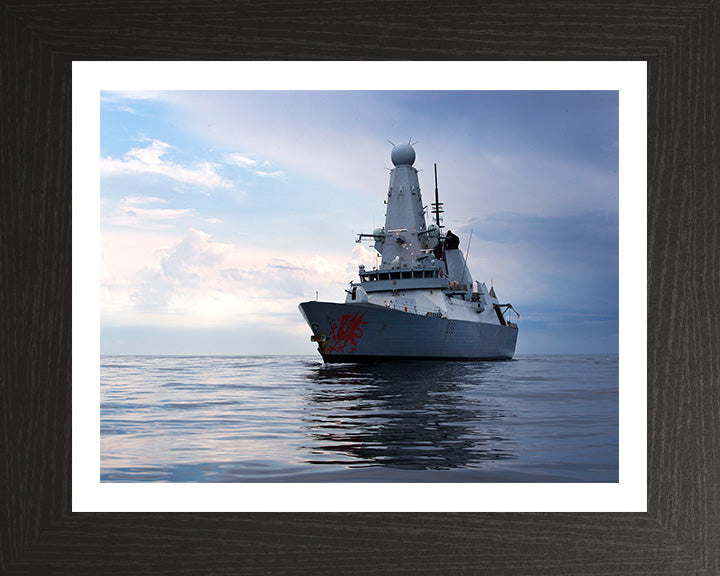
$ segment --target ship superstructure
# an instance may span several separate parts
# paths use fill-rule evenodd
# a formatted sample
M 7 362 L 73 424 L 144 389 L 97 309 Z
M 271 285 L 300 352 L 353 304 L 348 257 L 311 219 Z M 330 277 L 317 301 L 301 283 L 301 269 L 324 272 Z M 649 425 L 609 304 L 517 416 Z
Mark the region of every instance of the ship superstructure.
M 371 234 L 360 234 L 356 241 L 370 240 L 381 257 L 379 266 L 371 270 L 359 266 L 359 281 L 351 283 L 344 303 L 309 301 L 298 305 L 312 331 L 311 339 L 318 343 L 318 350 L 326 362 L 369 361 L 387 359 L 510 359 L 514 353 L 519 327 L 505 318 L 513 306 L 500 303 L 492 287 L 473 280 L 459 245 L 459 238 L 449 230 L 443 233 L 440 216 L 442 205 L 437 198 L 437 183 L 433 208 L 436 222 L 428 226 L 416 169 L 414 149 L 410 143 L 394 146 L 390 157 L 395 167 L 391 170 L 386 205 L 385 226 L 374 230 Z

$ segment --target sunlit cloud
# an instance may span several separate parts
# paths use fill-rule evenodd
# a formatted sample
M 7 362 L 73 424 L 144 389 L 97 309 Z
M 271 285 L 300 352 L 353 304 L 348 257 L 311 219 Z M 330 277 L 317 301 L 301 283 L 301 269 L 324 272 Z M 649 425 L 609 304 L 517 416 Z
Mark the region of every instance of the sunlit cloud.
M 267 167 L 271 165 L 271 162 L 264 160 L 259 160 L 251 158 L 249 156 L 238 153 L 231 153 L 222 156 L 226 163 L 232 164 L 243 168 L 250 169 L 251 172 L 256 175 L 274 178 L 284 177 L 285 175 L 283 171 L 277 170 L 269 171 L 260 169 L 260 167 Z
M 182 183 L 200 186 L 204 188 L 224 188 L 229 189 L 233 187 L 232 182 L 222 177 L 218 172 L 221 165 L 207 161 L 201 162 L 192 167 L 187 167 L 162 158 L 173 146 L 158 140 L 152 140 L 147 146 L 140 148 L 133 148 L 119 159 L 109 157 L 101 159 L 100 165 L 101 177 L 106 178 L 128 175 L 156 174 L 167 177 Z
M 264 164 L 260 160 L 253 159 L 238 153 L 232 153 L 224 155 L 225 162 L 246 168 Z
M 181 239 L 174 239 L 170 245 L 161 241 L 150 242 L 157 248 L 142 253 L 140 247 L 126 256 L 118 256 L 119 236 L 110 238 L 105 250 L 104 264 L 113 263 L 112 267 L 104 267 L 101 281 L 105 319 L 121 323 L 133 319 L 159 325 L 226 325 L 251 318 L 259 319 L 269 315 L 296 318 L 298 301 L 311 299 L 316 291 L 339 298 L 348 282 L 348 268 L 358 269 L 356 262 L 364 257 L 365 248 L 357 247 L 347 259 L 332 259 L 316 254 L 285 254 L 265 251 L 213 240 L 211 235 L 191 227 Z M 123 270 L 123 274 L 113 274 L 113 269 Z
M 155 204 L 166 205 L 169 201 L 159 198 L 138 196 L 140 197 L 124 197 L 116 203 L 106 201 L 102 202 L 101 223 L 106 231 L 114 227 L 128 228 L 138 230 L 174 230 L 177 225 L 223 224 L 222 220 L 218 218 L 200 216 L 195 208 L 178 208 L 154 207 Z
M 280 178 L 285 176 L 284 172 L 280 171 L 275 171 L 269 172 L 258 170 L 256 170 L 255 173 L 256 175 L 274 178 Z
M 195 211 L 194 209 L 147 209 L 135 208 L 127 211 L 127 216 L 152 219 L 157 220 L 174 220 L 182 217 L 194 215 Z
M 168 203 L 168 200 L 161 198 L 157 197 L 145 196 L 135 196 L 131 197 L 125 197 L 122 202 L 127 205 L 131 205 L 138 206 L 136 205 L 157 204 L 164 204 Z

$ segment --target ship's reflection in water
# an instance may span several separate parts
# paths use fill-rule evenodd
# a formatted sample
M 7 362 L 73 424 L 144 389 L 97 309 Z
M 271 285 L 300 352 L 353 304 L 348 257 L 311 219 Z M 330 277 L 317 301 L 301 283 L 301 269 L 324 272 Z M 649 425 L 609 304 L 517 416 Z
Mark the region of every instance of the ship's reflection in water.
M 418 363 L 398 363 L 362 365 L 344 364 L 319 366 L 309 372 L 310 391 L 305 398 L 304 430 L 309 442 L 301 446 L 308 463 L 356 467 L 377 466 L 411 470 L 473 468 L 482 467 L 492 461 L 513 458 L 513 441 L 508 437 L 504 421 L 507 411 L 495 398 L 483 394 L 484 386 L 499 386 L 493 377 L 495 363 L 422 362 Z

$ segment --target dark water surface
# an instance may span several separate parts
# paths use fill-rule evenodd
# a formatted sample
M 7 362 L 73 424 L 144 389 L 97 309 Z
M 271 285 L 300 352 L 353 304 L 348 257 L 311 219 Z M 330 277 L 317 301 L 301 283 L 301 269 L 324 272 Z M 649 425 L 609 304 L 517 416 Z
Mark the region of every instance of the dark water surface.
M 238 482 L 618 482 L 618 355 L 579 355 L 557 356 L 521 355 L 508 362 L 439 362 L 323 365 L 318 356 L 103 356 L 101 360 L 101 477 L 103 481 Z

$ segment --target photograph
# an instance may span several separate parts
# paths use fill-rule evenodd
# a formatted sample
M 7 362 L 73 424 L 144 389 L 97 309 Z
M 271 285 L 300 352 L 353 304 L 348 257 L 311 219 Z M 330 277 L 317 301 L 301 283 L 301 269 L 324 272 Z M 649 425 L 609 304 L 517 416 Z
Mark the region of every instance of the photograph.
M 107 90 L 100 93 L 100 294 L 101 482 L 618 483 L 619 468 L 619 90 Z
M 720 575 L 720 357 L 718 353 L 720 169 L 719 73 L 720 0 L 673 3 L 328 3 L 94 3 L 5 1 L 0 8 L 0 178 L 2 381 L 0 572 L 4 575 L 446 575 L 541 576 Z

